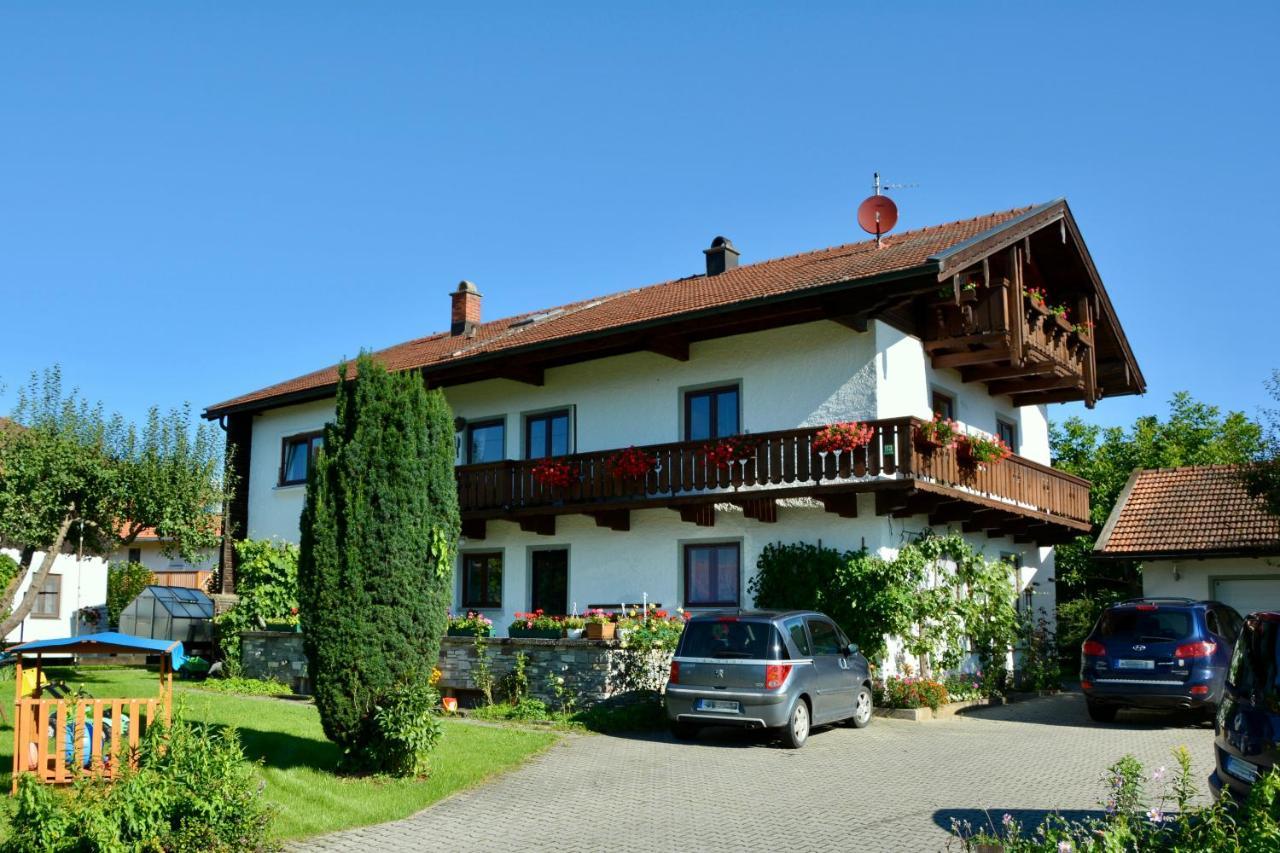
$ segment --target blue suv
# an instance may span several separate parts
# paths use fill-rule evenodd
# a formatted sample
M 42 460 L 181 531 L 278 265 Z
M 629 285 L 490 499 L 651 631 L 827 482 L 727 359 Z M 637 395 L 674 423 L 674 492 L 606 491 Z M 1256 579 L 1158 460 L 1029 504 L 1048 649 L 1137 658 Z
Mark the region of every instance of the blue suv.
M 1120 708 L 1168 710 L 1198 710 L 1212 717 L 1222 698 L 1223 682 L 1243 620 L 1235 610 L 1223 603 L 1179 598 L 1138 598 L 1106 609 L 1082 646 L 1081 682 L 1091 719 L 1110 723 Z

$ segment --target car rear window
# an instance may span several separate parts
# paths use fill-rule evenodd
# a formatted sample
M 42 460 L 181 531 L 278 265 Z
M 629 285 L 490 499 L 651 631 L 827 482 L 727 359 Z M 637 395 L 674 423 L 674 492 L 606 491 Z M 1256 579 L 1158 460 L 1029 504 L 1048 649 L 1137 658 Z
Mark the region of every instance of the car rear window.
M 679 651 L 680 656 L 692 657 L 732 659 L 775 659 L 786 656 L 785 646 L 771 623 L 747 621 L 694 621 L 688 623 L 684 629 Z
M 1109 611 L 1103 616 L 1099 626 L 1099 635 L 1104 638 L 1138 638 L 1150 641 L 1177 641 L 1192 634 L 1192 614 L 1185 610 L 1142 610 L 1127 608 Z

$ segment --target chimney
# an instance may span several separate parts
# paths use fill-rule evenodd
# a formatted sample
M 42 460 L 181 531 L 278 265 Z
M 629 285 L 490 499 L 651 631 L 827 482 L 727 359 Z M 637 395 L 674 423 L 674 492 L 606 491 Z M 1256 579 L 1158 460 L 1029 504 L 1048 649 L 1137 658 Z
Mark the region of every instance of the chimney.
M 464 280 L 458 284 L 456 289 L 451 295 L 451 335 L 455 336 L 469 333 L 479 324 L 481 315 L 481 295 L 476 287 L 472 282 Z
M 735 249 L 731 241 L 723 236 L 716 236 L 712 242 L 711 248 L 704 250 L 706 257 L 706 272 L 707 276 L 713 276 L 738 267 L 739 252 Z

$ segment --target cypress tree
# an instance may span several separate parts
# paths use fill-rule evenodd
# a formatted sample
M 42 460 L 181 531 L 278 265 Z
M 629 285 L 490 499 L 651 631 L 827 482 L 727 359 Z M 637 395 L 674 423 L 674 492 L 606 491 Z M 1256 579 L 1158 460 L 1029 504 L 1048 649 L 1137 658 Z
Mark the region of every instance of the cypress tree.
M 356 361 L 355 378 L 348 378 L 346 365 L 341 366 L 334 422 L 326 425 L 324 445 L 310 474 L 300 528 L 299 599 L 310 678 L 326 735 L 342 749 L 351 769 L 387 770 L 397 765 L 397 759 L 385 755 L 376 714 L 408 693 L 420 697 L 436 664 L 451 598 L 453 558 L 460 526 L 453 462 L 453 416 L 440 391 L 428 391 L 417 372 L 390 373 L 365 352 Z

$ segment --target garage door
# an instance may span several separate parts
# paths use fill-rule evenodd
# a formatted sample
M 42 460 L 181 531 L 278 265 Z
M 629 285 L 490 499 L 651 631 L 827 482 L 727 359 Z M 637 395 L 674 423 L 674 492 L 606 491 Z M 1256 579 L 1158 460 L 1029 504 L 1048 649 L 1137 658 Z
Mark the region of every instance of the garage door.
M 1231 606 L 1243 615 L 1258 611 L 1280 611 L 1280 575 L 1242 579 L 1218 579 L 1213 581 L 1213 598 Z

